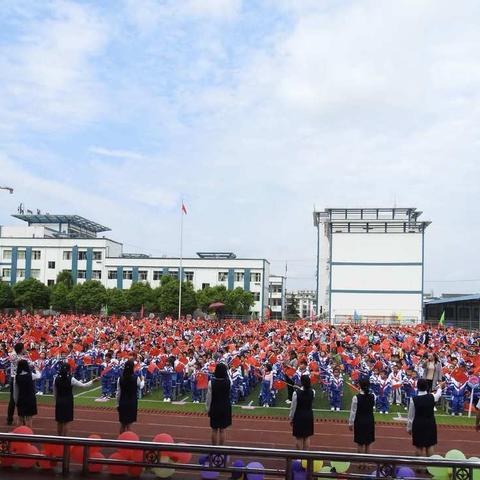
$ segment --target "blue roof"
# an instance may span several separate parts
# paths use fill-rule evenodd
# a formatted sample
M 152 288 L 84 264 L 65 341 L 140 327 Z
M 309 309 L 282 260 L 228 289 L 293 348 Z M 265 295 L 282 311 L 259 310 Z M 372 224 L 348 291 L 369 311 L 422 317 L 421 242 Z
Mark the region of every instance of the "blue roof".
M 473 294 L 469 295 L 465 295 L 453 297 L 449 297 L 438 299 L 427 301 L 426 300 L 425 305 L 441 304 L 448 303 L 466 301 L 471 301 L 480 300 L 480 294 Z

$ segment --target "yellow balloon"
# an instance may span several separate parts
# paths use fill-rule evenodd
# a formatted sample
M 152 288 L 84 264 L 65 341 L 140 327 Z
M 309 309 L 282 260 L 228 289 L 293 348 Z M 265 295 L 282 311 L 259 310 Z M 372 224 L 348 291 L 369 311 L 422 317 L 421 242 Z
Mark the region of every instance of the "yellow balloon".
M 171 468 L 166 468 L 162 467 L 164 468 L 152 468 L 152 470 L 157 477 L 163 479 L 172 477 L 175 473 L 175 469 Z M 160 457 L 160 462 L 163 463 L 172 463 L 169 457 L 163 456 Z
M 315 473 L 319 473 L 323 466 L 323 460 L 314 460 L 313 463 L 313 472 Z M 304 470 L 307 470 L 307 466 L 308 462 L 306 459 L 302 459 L 304 460 L 301 460 L 301 464 Z

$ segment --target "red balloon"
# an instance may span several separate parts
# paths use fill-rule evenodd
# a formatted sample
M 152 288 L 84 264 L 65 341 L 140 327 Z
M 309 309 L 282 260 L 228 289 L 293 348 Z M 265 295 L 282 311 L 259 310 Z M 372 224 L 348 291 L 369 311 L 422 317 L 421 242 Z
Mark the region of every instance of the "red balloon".
M 160 433 L 162 434 L 158 434 L 154 437 L 153 441 L 157 443 L 174 443 L 174 440 L 172 436 L 166 433 Z M 172 458 L 172 455 L 176 454 L 175 453 L 175 452 L 162 451 L 160 455 L 166 456 Z
M 111 464 L 113 465 L 108 465 L 108 469 L 111 474 L 114 475 L 124 475 L 128 473 L 128 467 L 123 465 L 115 465 Z M 109 458 L 109 459 L 116 460 L 125 460 L 125 458 L 118 452 L 114 452 L 116 453 L 111 454 Z
M 161 443 L 174 443 L 174 440 L 172 436 L 166 433 L 160 433 L 162 434 L 157 434 L 153 439 L 154 442 Z
M 88 468 L 90 473 L 97 473 L 101 472 L 103 468 L 103 464 L 89 464 Z M 89 459 L 104 459 L 105 457 L 101 452 L 97 451 L 95 452 L 91 452 Z
M 138 441 L 139 439 L 139 437 L 135 432 L 131 431 L 125 431 L 118 436 L 118 440 L 131 441 Z
M 0 458 L 0 465 L 3 467 L 12 467 L 14 464 L 14 459 L 12 458 L 6 457 L 2 457 L 4 458 Z
M 38 460 L 34 459 L 29 459 L 23 458 L 21 459 L 16 459 L 16 464 L 21 468 L 32 468 Z M 30 454 L 39 454 L 39 452 L 38 448 L 30 444 L 25 444 L 25 447 L 21 453 Z
M 173 462 L 178 463 L 185 463 L 183 464 L 189 463 L 192 457 L 192 453 L 188 452 L 170 452 L 170 456 Z M 179 445 L 186 445 L 183 443 L 179 443 Z
M 47 460 L 39 460 L 38 463 L 39 468 L 45 470 L 49 470 L 54 468 L 56 464 L 56 462 L 54 462 Z M 42 453 L 44 453 L 43 451 Z
M 72 446 L 70 451 L 71 459 L 72 459 L 74 463 L 79 463 L 79 464 L 83 463 L 83 461 L 84 447 L 80 446 Z
M 119 448 L 118 451 L 123 457 L 124 459 L 129 460 L 133 460 L 139 458 L 139 451 L 141 455 L 140 461 L 143 459 L 143 454 L 140 450 Z M 130 431 L 126 431 L 118 436 L 118 440 L 129 441 L 139 441 L 139 436 L 134 432 Z
M 91 447 L 90 448 L 90 458 L 93 453 L 100 453 L 101 449 L 102 448 L 97 446 L 93 446 Z M 87 438 L 92 439 L 101 439 L 102 437 L 100 435 L 96 434 L 92 434 Z
M 128 472 L 130 476 L 138 477 L 139 476 L 143 473 L 143 467 L 139 467 L 133 466 L 128 468 Z
M 53 457 L 62 457 L 63 455 L 64 448 L 62 445 L 45 443 L 47 444 L 44 444 L 44 453 L 46 456 Z M 53 461 L 50 462 L 55 466 L 57 462 Z
M 11 432 L 17 434 L 32 435 L 33 434 L 33 430 L 29 427 L 24 425 L 22 426 L 18 426 Z

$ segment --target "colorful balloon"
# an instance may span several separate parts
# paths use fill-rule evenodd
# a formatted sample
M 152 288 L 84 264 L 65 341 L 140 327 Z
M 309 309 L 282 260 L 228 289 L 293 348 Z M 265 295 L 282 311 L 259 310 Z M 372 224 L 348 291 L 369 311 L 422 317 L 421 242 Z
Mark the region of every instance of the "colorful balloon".
M 332 468 L 334 468 L 337 473 L 343 473 L 347 472 L 350 466 L 350 462 L 343 462 L 335 461 L 331 461 L 330 463 Z
M 34 459 L 20 458 L 22 459 L 16 459 L 15 462 L 20 468 L 26 468 L 24 469 L 32 468 L 38 460 Z M 38 448 L 33 445 L 29 444 L 24 444 L 24 447 L 20 453 L 22 453 L 30 455 L 39 454 L 39 452 Z
M 110 464 L 112 465 L 108 465 L 108 469 L 111 475 L 126 475 L 128 472 L 128 467 L 124 465 L 120 465 Z M 116 460 L 126 460 L 120 452 L 115 452 L 109 456 L 109 459 Z
M 445 480 L 449 479 L 449 469 L 444 467 L 438 467 L 428 466 L 427 469 L 428 471 L 432 476 L 435 480 Z M 439 455 L 433 455 L 429 458 L 434 459 L 443 459 L 443 457 Z
M 98 473 L 102 471 L 104 466 L 105 465 L 99 464 L 89 464 L 88 469 L 90 473 Z M 89 456 L 90 459 L 105 459 L 105 456 L 99 451 L 91 451 L 90 455 Z
M 158 478 L 169 478 L 175 474 L 175 469 L 171 468 L 164 467 L 161 467 L 157 468 L 153 468 L 152 470 L 154 473 Z M 162 456 L 160 458 L 160 462 L 163 463 L 171 463 L 170 457 Z
M 264 474 L 262 473 L 246 473 L 245 477 L 246 479 L 247 480 L 263 480 L 264 478 Z M 259 462 L 251 462 L 247 465 L 247 469 L 258 469 L 260 470 L 264 468 L 262 464 Z

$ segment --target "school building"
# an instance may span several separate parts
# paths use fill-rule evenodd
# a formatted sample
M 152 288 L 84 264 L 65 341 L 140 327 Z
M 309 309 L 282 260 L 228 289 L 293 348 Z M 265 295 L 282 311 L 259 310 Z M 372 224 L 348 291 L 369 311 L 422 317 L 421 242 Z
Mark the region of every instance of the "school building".
M 422 213 L 415 208 L 329 208 L 313 213 L 314 225 L 317 230 L 317 275 L 316 302 L 318 313 L 321 307 L 333 324 L 349 321 L 362 321 L 383 323 L 402 322 L 422 322 L 423 307 L 425 230 L 431 222 L 418 219 Z
M 1 280 L 12 284 L 33 277 L 48 285 L 53 285 L 59 273 L 64 270 L 70 271 L 74 283 L 79 283 L 89 280 L 99 280 L 105 287 L 128 289 L 134 282 L 148 282 L 154 288 L 160 285 L 161 277 L 167 275 L 179 277 L 180 258 L 153 257 L 145 254 L 131 254 L 124 252 L 122 243 L 103 236 L 109 228 L 77 215 L 21 214 L 12 215 L 17 219 L 23 221 L 25 225 L 0 226 L 0 268 Z M 240 287 L 253 293 L 255 301 L 251 316 L 262 319 L 270 300 L 270 264 L 267 259 L 251 258 L 237 258 L 235 254 L 230 252 L 198 252 L 196 257 L 182 259 L 183 279 L 191 282 L 196 290 L 209 286 L 222 285 L 229 289 Z

